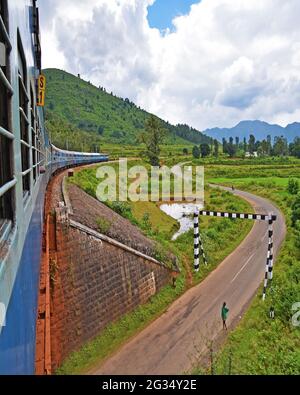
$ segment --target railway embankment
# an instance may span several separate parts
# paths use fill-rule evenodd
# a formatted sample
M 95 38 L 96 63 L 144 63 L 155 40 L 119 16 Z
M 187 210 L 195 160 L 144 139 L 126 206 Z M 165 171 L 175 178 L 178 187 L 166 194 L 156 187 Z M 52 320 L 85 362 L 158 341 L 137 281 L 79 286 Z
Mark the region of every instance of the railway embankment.
M 125 219 L 74 185 L 68 185 L 64 182 L 65 172 L 52 180 L 49 186 L 46 207 L 48 220 L 45 229 L 44 257 L 42 261 L 41 275 L 40 316 L 37 335 L 37 374 L 52 373 L 68 355 L 96 336 L 109 324 L 140 305 L 145 303 L 165 285 L 171 281 L 172 274 L 176 266 L 174 258 L 167 263 L 156 259 L 156 246 L 154 242 L 145 237 L 140 230 Z

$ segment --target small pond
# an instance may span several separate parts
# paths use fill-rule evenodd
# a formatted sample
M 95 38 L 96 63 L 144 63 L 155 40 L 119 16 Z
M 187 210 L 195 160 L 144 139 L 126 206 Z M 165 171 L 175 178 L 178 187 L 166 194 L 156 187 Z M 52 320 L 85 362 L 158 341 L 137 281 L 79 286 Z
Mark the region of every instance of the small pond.
M 193 215 L 196 209 L 201 210 L 203 209 L 203 205 L 191 203 L 173 203 L 171 204 L 164 204 L 160 205 L 160 209 L 165 213 L 178 221 L 180 225 L 180 229 L 173 235 L 172 240 L 176 240 L 180 235 L 188 231 L 193 228 L 194 219 Z

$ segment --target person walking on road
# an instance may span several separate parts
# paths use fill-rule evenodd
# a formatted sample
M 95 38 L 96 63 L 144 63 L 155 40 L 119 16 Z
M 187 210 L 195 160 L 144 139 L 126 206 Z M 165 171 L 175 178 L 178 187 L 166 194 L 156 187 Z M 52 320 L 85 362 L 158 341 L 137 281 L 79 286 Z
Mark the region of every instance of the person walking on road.
M 227 317 L 229 310 L 226 305 L 226 302 L 224 302 L 221 310 L 221 315 L 223 323 L 223 329 L 226 329 L 227 331 L 227 327 L 226 323 Z

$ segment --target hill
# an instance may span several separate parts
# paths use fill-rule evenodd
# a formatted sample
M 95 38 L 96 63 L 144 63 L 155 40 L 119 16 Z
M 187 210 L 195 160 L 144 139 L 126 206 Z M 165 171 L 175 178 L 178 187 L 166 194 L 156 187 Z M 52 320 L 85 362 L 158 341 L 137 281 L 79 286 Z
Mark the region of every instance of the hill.
M 288 142 L 292 142 L 296 136 L 300 137 L 300 123 L 294 123 L 289 125 L 285 128 L 278 125 L 272 125 L 265 122 L 259 121 L 243 121 L 238 124 L 232 128 L 218 128 L 208 129 L 202 132 L 209 136 L 220 141 L 224 138 L 229 139 L 229 137 L 239 137 L 241 141 L 245 137 L 248 139 L 251 133 L 255 136 L 257 140 L 261 140 L 266 139 L 267 135 L 271 135 L 272 139 L 276 136 L 283 136 L 287 138 Z
M 73 128 L 73 132 L 83 131 L 84 133 L 89 132 L 96 146 L 100 142 L 135 145 L 139 143 L 139 135 L 143 132 L 146 119 L 151 115 L 127 99 L 123 99 L 106 92 L 105 88 L 96 86 L 73 75 L 58 69 L 45 69 L 44 73 L 47 79 L 46 106 L 46 113 L 47 123 L 50 133 L 54 130 L 56 144 L 62 145 L 66 137 L 67 130 L 69 125 Z M 198 131 L 186 125 L 178 125 L 174 126 L 167 122 L 161 120 L 163 127 L 168 130 L 165 144 L 210 143 L 211 139 Z M 57 134 L 60 121 L 63 126 Z

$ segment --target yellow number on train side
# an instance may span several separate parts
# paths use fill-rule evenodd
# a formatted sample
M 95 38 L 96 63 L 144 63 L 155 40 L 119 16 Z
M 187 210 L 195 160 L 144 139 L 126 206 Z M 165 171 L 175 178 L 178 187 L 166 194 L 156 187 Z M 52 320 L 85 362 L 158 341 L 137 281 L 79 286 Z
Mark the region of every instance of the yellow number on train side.
M 37 107 L 38 106 L 39 106 L 43 107 L 45 104 L 45 91 L 41 91 L 41 89 L 38 93 Z
M 43 107 L 45 104 L 45 98 L 46 82 L 46 78 L 44 75 L 40 75 L 38 79 L 38 94 L 37 105 Z

